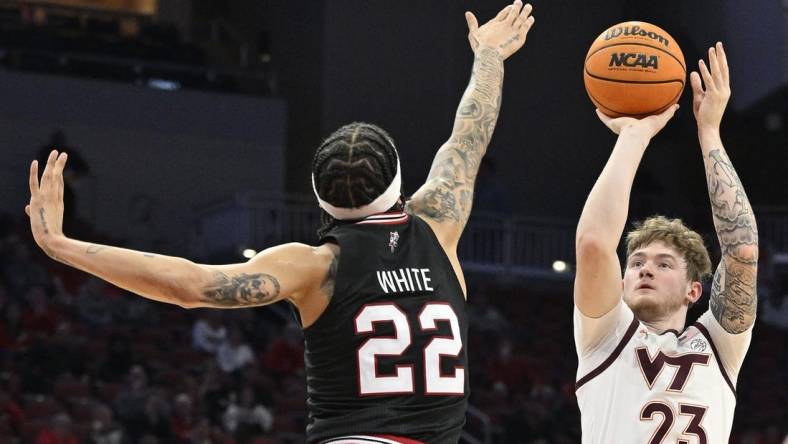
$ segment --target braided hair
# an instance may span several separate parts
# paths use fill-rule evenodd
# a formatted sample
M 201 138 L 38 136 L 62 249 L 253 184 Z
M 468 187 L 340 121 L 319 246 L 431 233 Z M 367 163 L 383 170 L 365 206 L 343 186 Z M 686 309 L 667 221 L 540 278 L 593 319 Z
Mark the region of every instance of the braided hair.
M 360 122 L 354 122 L 340 128 L 323 141 L 313 157 L 312 169 L 315 187 L 321 199 L 337 207 L 354 208 L 368 204 L 385 192 L 397 173 L 397 154 L 393 140 L 382 128 L 372 124 Z M 320 238 L 336 226 L 344 222 L 336 219 L 321 209 L 321 226 L 317 231 Z M 402 205 L 399 201 L 397 205 L 400 210 Z

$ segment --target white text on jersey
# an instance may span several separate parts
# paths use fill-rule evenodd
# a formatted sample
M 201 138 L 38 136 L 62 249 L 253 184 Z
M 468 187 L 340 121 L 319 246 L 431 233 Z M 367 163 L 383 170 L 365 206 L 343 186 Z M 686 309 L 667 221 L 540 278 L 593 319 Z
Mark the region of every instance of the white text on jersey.
M 395 292 L 434 291 L 430 285 L 431 279 L 427 276 L 431 271 L 427 268 L 402 268 L 392 271 L 376 271 L 378 281 L 384 293 Z

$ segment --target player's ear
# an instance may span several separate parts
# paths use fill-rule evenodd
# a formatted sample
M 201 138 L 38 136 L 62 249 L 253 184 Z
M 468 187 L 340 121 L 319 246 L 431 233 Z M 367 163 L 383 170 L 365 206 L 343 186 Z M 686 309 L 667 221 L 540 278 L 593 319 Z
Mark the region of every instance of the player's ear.
M 688 287 L 688 291 L 686 296 L 688 301 L 693 304 L 697 302 L 701 298 L 703 290 L 702 284 L 697 281 L 692 281 Z

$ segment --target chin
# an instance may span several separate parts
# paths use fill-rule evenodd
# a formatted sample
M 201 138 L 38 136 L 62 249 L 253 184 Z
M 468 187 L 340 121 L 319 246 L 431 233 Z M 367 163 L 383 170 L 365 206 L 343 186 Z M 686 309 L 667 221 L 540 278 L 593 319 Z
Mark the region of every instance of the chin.
M 625 302 L 640 321 L 649 321 L 665 317 L 668 308 L 664 301 L 655 294 L 649 294 L 647 295 L 631 295 L 627 298 L 625 298 Z
M 665 296 L 660 296 L 656 294 L 639 294 L 629 296 L 624 299 L 625 302 L 633 312 L 638 320 L 648 322 L 666 318 L 671 316 L 674 312 L 680 308 L 680 304 L 671 306 Z

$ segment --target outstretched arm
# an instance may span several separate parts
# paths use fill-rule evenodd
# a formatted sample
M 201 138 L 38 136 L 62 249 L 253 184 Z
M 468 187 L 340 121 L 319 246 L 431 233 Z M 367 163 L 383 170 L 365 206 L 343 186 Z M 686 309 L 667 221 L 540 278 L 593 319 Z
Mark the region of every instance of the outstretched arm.
M 48 256 L 65 264 L 89 273 L 146 298 L 190 308 L 200 307 L 230 308 L 267 305 L 286 298 L 298 304 L 303 297 L 318 290 L 326 275 L 334 255 L 326 247 L 314 248 L 301 244 L 288 244 L 268 249 L 260 253 L 246 263 L 219 266 L 198 264 L 182 258 L 159 255 L 102 245 L 92 244 L 68 238 L 62 233 L 63 203 L 63 171 L 68 156 L 53 151 L 50 155 L 40 182 L 38 176 L 38 164 L 34 161 L 31 165 L 29 181 L 31 194 L 30 204 L 26 208 L 35 241 Z
M 709 67 L 701 60 L 699 65 L 700 76 L 697 72 L 690 73 L 693 92 L 693 110 L 697 121 L 699 138 L 705 167 L 709 194 L 715 227 L 723 256 L 714 275 L 710 299 L 710 310 L 717 320 L 728 333 L 742 333 L 753 324 L 756 313 L 756 283 L 758 252 L 758 235 L 755 217 L 741 182 L 723 146 L 720 135 L 720 124 L 730 93 L 728 63 L 722 44 L 718 42 L 715 48 L 709 48 Z
M 523 46 L 527 34 L 534 22 L 531 5 L 522 6 L 522 2 L 518 0 L 506 7 L 492 20 L 479 28 L 473 13 L 466 13 L 469 29 L 469 37 L 475 56 L 471 79 L 457 110 L 453 131 L 448 141 L 438 150 L 426 182 L 413 196 L 408 203 L 408 211 L 426 218 L 434 228 L 438 237 L 448 244 L 456 244 L 470 215 L 474 185 L 480 163 L 490 141 L 500 111 L 503 76 L 503 61 Z
M 675 105 L 661 114 L 639 119 L 625 117 L 612 119 L 597 110 L 598 117 L 615 133 L 619 136 L 608 161 L 588 197 L 578 223 L 576 235 L 576 273 L 574 293 L 575 304 L 583 315 L 594 318 L 602 316 L 613 308 L 621 299 L 621 268 L 616 251 L 626 223 L 631 189 L 638 166 L 652 137 L 660 131 L 674 114 L 679 105 Z

